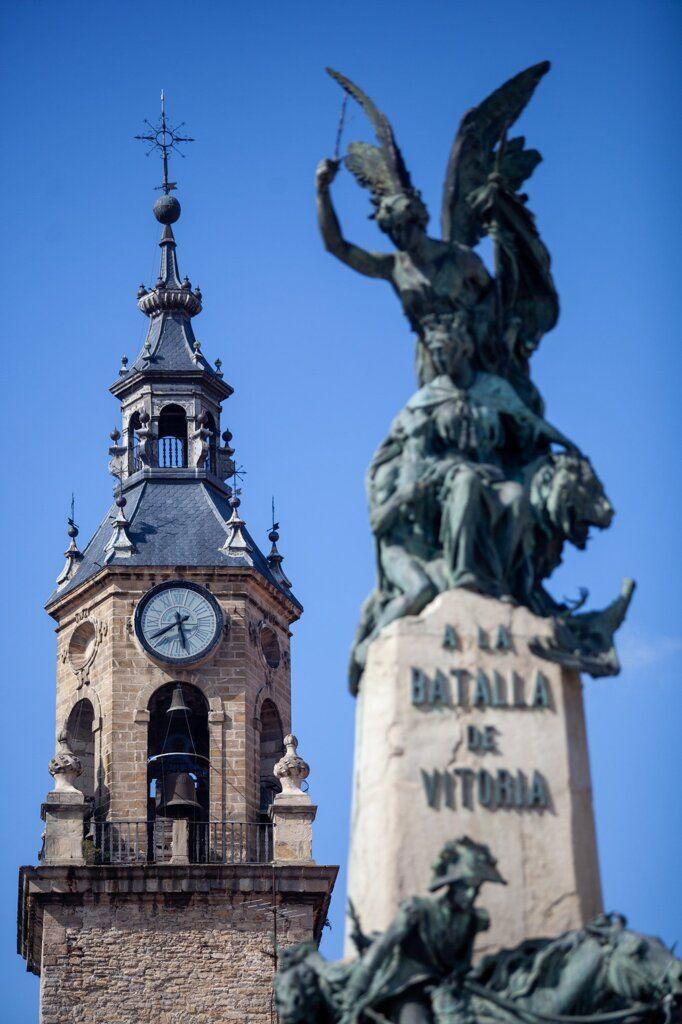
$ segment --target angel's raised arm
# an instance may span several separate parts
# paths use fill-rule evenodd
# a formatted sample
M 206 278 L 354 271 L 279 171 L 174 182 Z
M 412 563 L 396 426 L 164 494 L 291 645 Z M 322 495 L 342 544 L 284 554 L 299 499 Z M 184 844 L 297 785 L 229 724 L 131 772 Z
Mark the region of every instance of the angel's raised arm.
M 358 272 L 366 276 L 377 278 L 390 279 L 393 267 L 394 257 L 390 254 L 369 252 L 347 241 L 343 237 L 339 221 L 332 203 L 330 193 L 330 185 L 334 178 L 338 169 L 338 161 L 324 158 L 318 166 L 316 177 L 318 221 L 325 248 L 329 252 Z

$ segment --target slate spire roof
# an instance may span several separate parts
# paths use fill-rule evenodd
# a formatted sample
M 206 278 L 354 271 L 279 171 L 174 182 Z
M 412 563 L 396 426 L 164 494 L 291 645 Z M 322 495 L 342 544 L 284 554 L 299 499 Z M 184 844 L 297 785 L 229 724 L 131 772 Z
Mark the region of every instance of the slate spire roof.
M 119 511 L 116 504 L 112 505 L 87 546 L 77 570 L 70 580 L 51 596 L 48 604 L 68 593 L 101 571 L 106 565 L 137 566 L 230 567 L 253 568 L 268 582 L 288 597 L 298 608 L 302 607 L 289 588 L 282 584 L 244 525 L 240 528 L 247 546 L 237 551 L 226 547 L 232 531 L 230 521 L 233 512 L 229 497 L 203 481 L 188 479 L 144 480 L 126 491 L 127 535 L 135 550 L 127 556 L 112 554 L 111 542 Z
M 225 481 L 235 473 L 230 430 L 223 432 L 223 447 L 219 440 L 221 404 L 234 390 L 223 379 L 219 361 L 214 370 L 205 359 L 193 333 L 191 319 L 201 312 L 202 292 L 180 277 L 175 238 L 171 225 L 180 217 L 180 205 L 175 197 L 166 193 L 155 202 L 154 215 L 163 225 L 159 279 L 151 290 L 140 285 L 137 305 L 150 322 L 144 346 L 131 366 L 124 358 L 118 378 L 109 390 L 122 401 L 122 431 L 112 431 L 110 470 L 118 480 L 116 499 L 78 560 L 73 557 L 48 602 L 48 607 L 110 566 L 188 567 L 227 567 L 253 569 L 299 609 L 301 608 L 277 562 L 264 557 L 238 513 L 240 500 Z M 168 402 L 185 423 L 181 432 L 162 431 L 163 410 Z M 173 451 L 182 456 L 169 464 L 163 457 L 167 451 L 161 441 L 174 441 Z
M 159 276 L 152 289 L 142 284 L 138 291 L 138 308 L 150 321 L 144 344 L 137 357 L 110 389 L 116 395 L 130 382 L 130 375 L 141 373 L 152 375 L 171 373 L 206 373 L 227 396 L 233 391 L 222 379 L 222 374 L 211 366 L 202 353 L 192 327 L 191 319 L 202 311 L 202 295 L 200 288 L 193 288 L 187 276 L 181 280 L 177 255 L 177 247 L 171 223 L 164 223 L 160 243 L 161 254 Z M 179 203 L 172 197 L 163 197 L 174 201 L 177 206 L 170 209 L 179 216 Z M 168 219 L 167 206 L 159 212 Z M 158 219 L 159 215 L 157 202 L 154 209 Z

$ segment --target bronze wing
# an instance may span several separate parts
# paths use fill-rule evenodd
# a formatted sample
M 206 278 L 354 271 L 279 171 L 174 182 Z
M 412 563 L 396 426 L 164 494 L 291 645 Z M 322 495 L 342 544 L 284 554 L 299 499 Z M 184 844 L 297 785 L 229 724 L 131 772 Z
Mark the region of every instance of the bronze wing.
M 526 205 L 526 197 L 518 191 L 542 159 L 538 150 L 525 148 L 525 139 L 521 136 L 507 140 L 507 131 L 518 119 L 550 65 L 545 61 L 528 68 L 509 80 L 463 117 L 451 150 L 445 178 L 441 221 L 443 239 L 474 247 L 485 233 L 494 241 L 500 329 L 514 317 L 520 324 L 520 335 L 536 345 L 541 336 L 553 327 L 558 317 L 558 299 L 550 270 L 549 254 L 537 231 L 533 215 Z
M 489 175 L 495 168 L 495 148 L 502 137 L 524 110 L 540 80 L 549 69 L 549 62 L 545 61 L 528 68 L 503 84 L 480 104 L 466 113 L 462 119 L 449 156 L 444 185 L 441 220 L 442 236 L 445 241 L 455 241 L 470 246 L 475 245 L 486 231 L 479 215 L 467 201 L 472 193 L 484 185 Z M 541 160 L 540 152 L 526 148 L 523 136 L 509 140 L 500 169 L 509 186 L 516 191 L 530 175 Z

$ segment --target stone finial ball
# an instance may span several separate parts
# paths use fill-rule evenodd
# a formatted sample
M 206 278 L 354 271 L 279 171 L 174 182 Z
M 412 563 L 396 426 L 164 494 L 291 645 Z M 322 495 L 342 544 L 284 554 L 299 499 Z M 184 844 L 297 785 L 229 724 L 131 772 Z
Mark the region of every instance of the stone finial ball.
M 178 200 L 173 196 L 169 194 L 164 194 L 157 199 L 153 207 L 153 211 L 156 218 L 160 223 L 167 225 L 174 223 L 179 219 L 181 211 L 181 206 Z

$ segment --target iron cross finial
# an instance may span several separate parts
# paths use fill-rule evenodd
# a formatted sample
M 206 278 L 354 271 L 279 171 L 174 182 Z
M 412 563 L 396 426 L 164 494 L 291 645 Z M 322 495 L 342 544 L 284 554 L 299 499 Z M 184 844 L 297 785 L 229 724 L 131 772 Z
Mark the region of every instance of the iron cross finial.
M 184 126 L 183 122 L 174 127 L 170 127 L 166 117 L 165 100 L 165 92 L 161 90 L 161 116 L 159 121 L 155 126 L 146 118 L 144 122 L 150 130 L 147 134 L 136 135 L 134 139 L 151 143 L 146 155 L 158 149 L 161 153 L 163 164 L 163 183 L 155 189 L 161 190 L 167 195 L 177 187 L 177 183 L 168 180 L 168 162 L 170 153 L 174 152 L 184 158 L 184 154 L 178 148 L 180 144 L 195 141 L 192 137 L 179 134 L 179 130 Z

